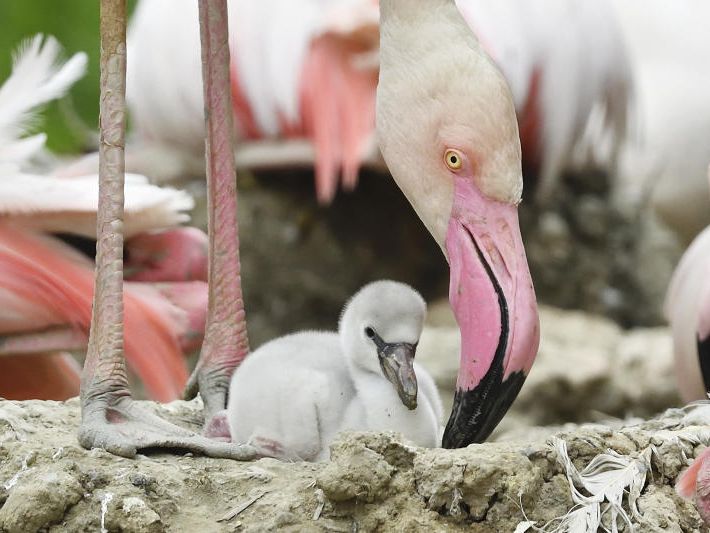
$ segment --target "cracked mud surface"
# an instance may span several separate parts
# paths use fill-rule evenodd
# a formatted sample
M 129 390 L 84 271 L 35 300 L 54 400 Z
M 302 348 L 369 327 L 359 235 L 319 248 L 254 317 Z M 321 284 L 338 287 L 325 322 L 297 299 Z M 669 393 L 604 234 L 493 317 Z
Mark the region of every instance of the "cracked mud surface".
M 268 458 L 246 463 L 182 455 L 148 454 L 132 460 L 79 448 L 75 436 L 79 416 L 77 400 L 65 403 L 0 401 L 0 530 L 9 532 L 32 531 L 112 531 L 135 532 L 185 531 L 465 531 L 470 532 L 511 531 L 525 519 L 541 525 L 564 514 L 573 506 L 565 472 L 546 436 L 531 431 L 526 438 L 471 446 L 460 450 L 429 450 L 410 447 L 393 434 L 347 434 L 333 446 L 331 463 L 282 463 Z M 567 442 L 570 458 L 580 468 L 608 448 L 633 458 L 652 445 L 651 469 L 637 504 L 640 512 L 639 531 L 704 531 L 693 505 L 677 497 L 671 485 L 690 457 L 699 451 L 688 442 L 703 433 L 702 428 L 678 426 L 682 413 L 674 410 L 663 418 L 628 427 L 591 425 L 569 428 L 557 435 Z M 185 425 L 194 425 L 199 419 L 199 403 L 176 402 L 155 410 Z
M 662 418 L 640 421 L 679 404 L 675 389 L 670 339 L 665 327 L 625 331 L 607 320 L 587 314 L 542 307 L 541 312 L 542 345 L 536 363 L 516 402 L 494 435 L 494 442 L 453 451 L 412 448 L 392 434 L 347 434 L 333 447 L 331 463 L 282 463 L 268 458 L 250 463 L 151 452 L 131 460 L 80 448 L 75 437 L 80 415 L 77 399 L 65 403 L 0 401 L 0 532 L 50 531 L 185 532 L 290 531 L 513 532 L 520 522 L 533 520 L 538 528 L 568 512 L 573 505 L 569 483 L 550 438 L 555 434 L 565 440 L 570 457 L 579 470 L 608 448 L 633 458 L 649 453 L 650 467 L 638 501 L 637 531 L 704 532 L 693 504 L 678 498 L 672 486 L 679 473 L 710 439 L 710 431 L 701 426 L 682 428 L 680 410 L 670 411 Z M 416 357 L 430 370 L 446 402 L 453 388 L 458 360 L 458 333 L 446 303 L 433 303 Z M 177 424 L 198 429 L 200 424 L 200 402 L 177 402 L 153 409 Z

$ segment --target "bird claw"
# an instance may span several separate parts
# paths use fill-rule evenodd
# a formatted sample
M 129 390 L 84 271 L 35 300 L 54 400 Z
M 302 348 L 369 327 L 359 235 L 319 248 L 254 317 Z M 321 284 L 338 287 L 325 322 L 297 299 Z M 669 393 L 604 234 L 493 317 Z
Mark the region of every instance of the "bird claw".
M 103 402 L 99 405 L 85 407 L 82 423 L 79 432 L 79 442 L 85 449 L 100 448 L 113 454 L 132 459 L 140 450 L 155 449 L 179 449 L 215 458 L 222 458 L 240 460 L 254 460 L 257 456 L 257 450 L 251 446 L 213 440 L 171 423 L 163 419 L 129 398 L 123 398 L 113 405 Z

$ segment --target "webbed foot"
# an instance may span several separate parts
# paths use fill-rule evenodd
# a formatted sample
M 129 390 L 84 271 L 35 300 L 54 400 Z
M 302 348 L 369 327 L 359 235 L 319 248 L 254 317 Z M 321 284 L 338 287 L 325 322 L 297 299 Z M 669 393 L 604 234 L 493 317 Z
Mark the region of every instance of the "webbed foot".
M 210 439 L 167 421 L 152 412 L 146 407 L 128 397 L 124 397 L 110 404 L 101 398 L 96 398 L 92 404 L 85 405 L 82 422 L 79 432 L 79 443 L 86 448 L 99 448 L 123 457 L 132 458 L 141 450 L 161 448 L 175 450 L 184 450 L 216 458 L 226 458 L 238 460 L 254 460 L 258 455 L 257 450 L 252 446 Z

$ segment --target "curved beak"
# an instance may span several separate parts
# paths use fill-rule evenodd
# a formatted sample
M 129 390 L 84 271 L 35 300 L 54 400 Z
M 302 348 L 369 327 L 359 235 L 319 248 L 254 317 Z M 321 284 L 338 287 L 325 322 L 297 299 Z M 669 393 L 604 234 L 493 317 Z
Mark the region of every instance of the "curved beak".
M 453 408 L 441 444 L 446 448 L 464 447 L 471 443 L 484 441 L 497 425 L 516 397 L 534 360 L 539 345 L 539 324 L 535 296 L 520 233 L 516 206 L 495 201 L 484 196 L 470 180 L 457 178 L 454 188 L 454 201 L 446 238 L 446 248 L 451 270 L 449 299 L 461 332 L 461 357 Z
M 377 349 L 380 365 L 385 376 L 394 386 L 403 404 L 410 410 L 416 409 L 417 405 L 417 393 L 418 389 L 416 375 L 413 366 L 416 349 L 416 345 L 405 343 L 391 343 L 377 342 Z

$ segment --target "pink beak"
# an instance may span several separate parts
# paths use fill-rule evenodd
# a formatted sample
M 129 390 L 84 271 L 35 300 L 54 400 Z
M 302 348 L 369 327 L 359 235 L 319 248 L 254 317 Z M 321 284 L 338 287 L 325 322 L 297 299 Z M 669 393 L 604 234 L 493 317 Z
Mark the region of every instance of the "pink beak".
M 461 332 L 461 359 L 453 408 L 441 444 L 446 448 L 464 447 L 471 443 L 484 441 L 500 421 L 518 394 L 537 354 L 539 339 L 539 323 L 535 295 L 520 232 L 516 206 L 495 201 L 485 197 L 470 179 L 456 178 L 453 207 L 446 238 L 446 249 L 450 264 L 450 301 Z

